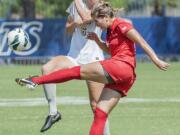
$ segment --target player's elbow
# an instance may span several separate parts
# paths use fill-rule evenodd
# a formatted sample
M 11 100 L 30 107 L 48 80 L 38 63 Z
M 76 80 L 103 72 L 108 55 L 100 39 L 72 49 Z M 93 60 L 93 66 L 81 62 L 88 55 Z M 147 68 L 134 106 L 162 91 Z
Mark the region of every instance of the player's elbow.
M 74 28 L 70 27 L 67 23 L 66 25 L 66 33 L 68 34 L 72 34 L 74 32 Z

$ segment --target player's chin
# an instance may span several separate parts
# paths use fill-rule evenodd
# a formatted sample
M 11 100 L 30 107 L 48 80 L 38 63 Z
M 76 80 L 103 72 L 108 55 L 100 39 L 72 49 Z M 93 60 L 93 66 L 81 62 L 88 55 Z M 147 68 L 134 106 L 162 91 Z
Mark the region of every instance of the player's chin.
M 105 27 L 101 25 L 97 25 L 98 27 L 104 30 L 105 29 L 107 29 Z
M 108 29 L 105 27 L 101 26 L 100 28 L 103 30 Z

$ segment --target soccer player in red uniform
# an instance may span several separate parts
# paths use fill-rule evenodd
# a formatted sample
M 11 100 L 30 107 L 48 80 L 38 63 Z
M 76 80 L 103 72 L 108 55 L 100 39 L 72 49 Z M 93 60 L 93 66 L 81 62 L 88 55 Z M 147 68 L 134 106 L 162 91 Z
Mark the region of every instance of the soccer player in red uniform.
M 95 5 L 93 9 L 91 14 L 97 25 L 103 29 L 107 29 L 107 36 L 106 43 L 100 40 L 95 33 L 89 33 L 87 37 L 91 40 L 93 40 L 98 44 L 100 48 L 107 52 L 111 54 L 111 58 L 105 60 L 71 68 L 57 71 L 50 74 L 37 77 L 25 78 L 21 79 L 17 78 L 16 81 L 19 85 L 26 86 L 33 88 L 38 85 L 48 83 L 59 83 L 74 79 L 89 80 L 97 82 L 104 83 L 105 86 L 98 102 L 97 107 L 94 112 L 94 120 L 92 126 L 90 130 L 89 135 L 102 135 L 105 123 L 109 114 L 116 105 L 121 98 L 127 95 L 128 91 L 132 86 L 134 82 L 136 77 L 135 73 L 136 61 L 135 54 L 136 56 L 135 47 L 135 43 L 139 44 L 144 50 L 150 58 L 155 65 L 159 68 L 163 70 L 167 70 L 169 64 L 159 59 L 153 50 L 148 44 L 134 28 L 131 24 L 123 20 L 124 19 L 115 18 L 113 8 L 107 3 L 103 2 Z

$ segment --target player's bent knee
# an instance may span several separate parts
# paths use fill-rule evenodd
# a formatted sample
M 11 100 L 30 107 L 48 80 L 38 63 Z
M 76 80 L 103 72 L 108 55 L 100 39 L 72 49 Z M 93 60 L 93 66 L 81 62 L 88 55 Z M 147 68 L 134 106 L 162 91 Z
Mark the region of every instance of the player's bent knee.
M 95 76 L 99 73 L 94 70 L 90 70 L 92 69 L 81 66 L 81 68 L 80 73 L 82 78 L 90 78 L 88 77 L 92 76 L 90 77 Z
M 51 68 L 49 68 L 48 64 L 46 64 L 42 66 L 41 70 L 43 74 L 47 74 L 51 72 Z
M 91 101 L 90 105 L 91 103 L 91 107 L 93 111 L 94 112 L 97 106 L 97 102 L 95 101 Z
M 82 67 L 81 66 L 80 71 L 81 76 L 83 79 L 86 75 L 87 76 L 88 73 L 87 70 L 86 70 Z

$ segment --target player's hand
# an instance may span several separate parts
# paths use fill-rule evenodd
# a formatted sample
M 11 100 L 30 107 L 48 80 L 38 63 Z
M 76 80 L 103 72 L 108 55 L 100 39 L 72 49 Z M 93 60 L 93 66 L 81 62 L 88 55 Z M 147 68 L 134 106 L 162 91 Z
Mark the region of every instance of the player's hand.
M 75 27 L 79 27 L 83 25 L 83 21 L 81 19 L 77 19 L 79 20 L 74 21 Z
M 166 62 L 159 59 L 155 62 L 155 63 L 158 68 L 162 70 L 166 71 L 170 65 L 171 64 L 166 63 Z
M 89 24 L 83 22 L 82 20 L 78 20 L 74 22 L 76 28 L 77 27 L 85 27 Z
M 88 32 L 86 38 L 87 36 L 87 39 L 93 40 L 97 42 L 99 41 L 99 39 L 96 33 L 92 32 Z

